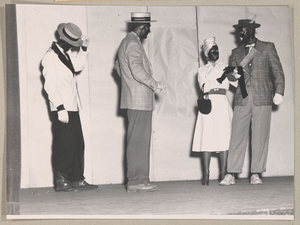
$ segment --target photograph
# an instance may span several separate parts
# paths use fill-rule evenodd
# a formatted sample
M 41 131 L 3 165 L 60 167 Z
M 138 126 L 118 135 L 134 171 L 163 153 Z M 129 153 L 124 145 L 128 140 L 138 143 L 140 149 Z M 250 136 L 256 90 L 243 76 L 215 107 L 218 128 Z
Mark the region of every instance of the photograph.
M 33 219 L 173 219 L 260 220 L 293 221 L 295 212 L 295 188 L 294 184 L 295 136 L 294 106 L 295 98 L 295 71 L 293 29 L 293 9 L 289 6 L 126 6 L 31 4 L 6 4 L 5 9 L 6 53 L 6 204 L 6 218 L 10 220 Z

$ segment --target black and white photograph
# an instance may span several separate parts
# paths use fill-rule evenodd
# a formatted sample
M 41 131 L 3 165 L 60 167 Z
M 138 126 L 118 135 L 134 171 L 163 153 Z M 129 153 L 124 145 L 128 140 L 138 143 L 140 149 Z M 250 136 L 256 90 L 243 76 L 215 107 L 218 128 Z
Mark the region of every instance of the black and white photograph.
M 30 219 L 195 219 L 266 220 L 289 221 L 294 220 L 294 144 L 295 140 L 294 101 L 294 71 L 293 9 L 288 6 L 110 6 L 85 5 L 6 4 L 6 40 L 7 131 L 6 158 L 6 216 L 7 220 Z

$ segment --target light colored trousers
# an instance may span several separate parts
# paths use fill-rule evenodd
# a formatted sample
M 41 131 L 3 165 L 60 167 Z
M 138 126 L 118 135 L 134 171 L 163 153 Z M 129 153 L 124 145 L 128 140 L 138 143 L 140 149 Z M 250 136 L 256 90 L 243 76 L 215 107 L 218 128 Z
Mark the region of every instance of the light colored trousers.
M 135 110 L 129 109 L 127 111 L 128 124 L 127 137 L 127 178 L 128 180 L 127 185 L 146 184 L 149 182 L 149 167 L 150 147 L 152 124 L 152 111 Z
M 266 166 L 268 151 L 271 118 L 272 106 L 254 106 L 251 91 L 248 94 L 248 101 L 246 106 L 235 106 L 234 108 L 232 124 L 232 132 L 229 149 L 228 158 L 227 172 L 232 173 L 241 173 L 243 167 L 247 145 L 249 138 L 249 133 L 251 129 L 251 173 L 261 173 L 266 171 Z

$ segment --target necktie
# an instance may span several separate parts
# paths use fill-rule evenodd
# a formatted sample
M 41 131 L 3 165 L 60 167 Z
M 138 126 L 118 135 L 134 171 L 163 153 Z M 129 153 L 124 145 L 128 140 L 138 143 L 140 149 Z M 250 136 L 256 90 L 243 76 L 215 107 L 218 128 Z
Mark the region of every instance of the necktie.
M 251 44 L 249 44 L 245 46 L 246 48 L 246 53 L 248 54 L 252 49 L 255 45 L 255 43 Z

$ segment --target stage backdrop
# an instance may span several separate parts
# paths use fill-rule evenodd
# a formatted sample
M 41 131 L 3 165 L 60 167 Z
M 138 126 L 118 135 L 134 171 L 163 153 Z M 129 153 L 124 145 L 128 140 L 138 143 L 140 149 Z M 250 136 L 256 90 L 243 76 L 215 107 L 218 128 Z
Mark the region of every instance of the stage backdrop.
M 294 174 L 294 108 L 293 81 L 293 57 L 291 22 L 291 9 L 286 7 L 124 7 L 41 5 L 17 5 L 18 42 L 20 70 L 21 126 L 21 141 L 22 161 L 21 188 L 52 186 L 51 155 L 52 133 L 46 94 L 43 90 L 43 80 L 40 64 L 42 57 L 55 39 L 55 32 L 58 24 L 64 22 L 72 22 L 78 25 L 91 39 L 89 61 L 85 68 L 78 76 L 79 90 L 83 105 L 81 116 L 86 147 L 85 166 L 85 175 L 88 182 L 99 184 L 123 183 L 126 178 L 125 144 L 126 134 L 126 112 L 119 109 L 120 79 L 113 69 L 119 44 L 126 35 L 127 29 L 125 21 L 130 19 L 130 13 L 136 11 L 150 11 L 157 22 L 151 24 L 151 32 L 144 44 L 153 68 L 155 79 L 165 82 L 167 88 L 166 92 L 156 96 L 156 108 L 153 114 L 153 127 L 151 151 L 150 174 L 151 181 L 190 180 L 201 179 L 201 170 L 200 155 L 191 152 L 191 147 L 196 116 L 196 102 L 199 89 L 197 82 L 198 56 L 204 39 L 215 35 L 220 51 L 220 61 L 227 63 L 232 49 L 236 47 L 232 25 L 242 18 L 251 18 L 256 14 L 256 21 L 262 25 L 257 31 L 257 37 L 262 40 L 274 42 L 281 60 L 286 77 L 286 90 L 283 103 L 273 110 L 269 153 L 266 176 L 282 176 Z M 211 165 L 211 179 L 217 179 L 219 170 L 217 158 L 213 157 Z M 239 177 L 247 177 L 249 170 L 249 155 L 247 153 L 243 172 Z M 229 92 L 228 97 L 232 102 L 233 93 Z M 200 54 L 200 66 L 204 65 Z

